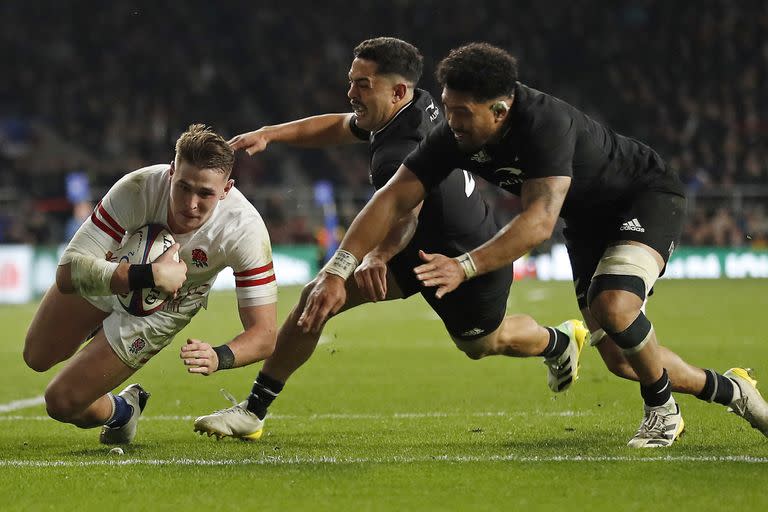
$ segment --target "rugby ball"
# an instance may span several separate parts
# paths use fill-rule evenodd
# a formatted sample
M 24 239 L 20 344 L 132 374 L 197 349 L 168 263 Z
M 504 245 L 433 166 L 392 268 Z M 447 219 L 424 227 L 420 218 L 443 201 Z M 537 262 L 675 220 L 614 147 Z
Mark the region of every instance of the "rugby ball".
M 168 229 L 164 226 L 159 224 L 147 224 L 129 235 L 125 239 L 123 245 L 113 254 L 117 263 L 125 261 L 131 264 L 144 264 L 151 263 L 176 242 Z M 125 310 L 132 315 L 140 317 L 149 315 L 161 308 L 169 298 L 167 294 L 155 288 L 145 288 L 140 290 L 133 290 L 125 294 L 117 294 L 117 299 Z M 178 256 L 174 259 L 178 261 Z

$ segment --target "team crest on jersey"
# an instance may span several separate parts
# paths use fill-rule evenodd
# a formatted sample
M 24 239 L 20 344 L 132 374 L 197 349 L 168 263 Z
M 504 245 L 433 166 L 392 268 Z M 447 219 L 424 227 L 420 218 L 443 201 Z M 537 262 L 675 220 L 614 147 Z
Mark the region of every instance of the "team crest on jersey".
M 135 355 L 142 351 L 145 348 L 146 344 L 145 340 L 141 338 L 136 338 L 131 344 L 129 348 L 130 352 Z
M 524 180 L 524 173 L 522 170 L 512 167 L 504 167 L 495 170 L 494 173 L 498 181 L 498 185 L 501 187 L 512 186 L 521 184 Z
M 192 251 L 192 260 L 196 267 L 200 268 L 208 266 L 208 260 L 207 255 L 201 248 L 197 248 Z
M 479 163 L 485 163 L 491 160 L 491 157 L 487 154 L 485 150 L 481 150 L 470 157 L 471 160 L 476 162 Z
M 429 116 L 430 121 L 434 122 L 437 118 L 438 117 L 440 112 L 438 108 L 436 107 L 432 101 L 430 101 L 430 103 L 425 109 Z

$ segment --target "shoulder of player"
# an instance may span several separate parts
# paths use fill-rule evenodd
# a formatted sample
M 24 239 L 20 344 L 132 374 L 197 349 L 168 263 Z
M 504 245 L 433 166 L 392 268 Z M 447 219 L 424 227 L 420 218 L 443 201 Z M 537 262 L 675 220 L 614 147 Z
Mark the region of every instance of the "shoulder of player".
M 560 122 L 572 119 L 575 108 L 563 100 L 552 95 L 527 86 L 518 82 L 516 89 L 513 110 L 514 114 L 524 119 L 528 119 L 533 124 Z
M 264 226 L 262 217 L 254 205 L 234 186 L 227 195 L 226 199 L 220 202 L 220 211 L 218 212 L 219 222 L 222 226 L 230 226 L 235 230 L 239 230 L 243 228 Z
M 519 139 L 525 140 L 530 137 L 561 137 L 570 131 L 576 121 L 575 108 L 564 101 L 551 95 L 518 83 L 516 89 L 515 100 L 512 110 L 513 117 L 509 136 Z
M 439 117 L 439 109 L 434 102 L 428 92 L 421 89 L 415 89 L 413 100 L 399 112 L 395 116 L 377 135 L 388 140 L 420 140 L 431 129 L 435 122 Z M 436 111 L 437 115 L 433 115 Z
M 138 169 L 128 173 L 121 177 L 115 184 L 115 186 L 121 186 L 124 188 L 132 188 L 138 190 L 143 190 L 147 188 L 155 188 L 160 183 L 167 178 L 167 174 L 170 168 L 170 164 L 157 164 Z

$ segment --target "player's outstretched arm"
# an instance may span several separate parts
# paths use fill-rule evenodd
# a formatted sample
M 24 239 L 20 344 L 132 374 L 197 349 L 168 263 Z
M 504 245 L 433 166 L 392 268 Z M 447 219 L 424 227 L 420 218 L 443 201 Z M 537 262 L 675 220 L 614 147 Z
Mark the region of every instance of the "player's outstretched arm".
M 356 284 L 365 298 L 372 301 L 384 300 L 387 292 L 387 262 L 405 248 L 413 236 L 418 226 L 418 217 L 423 201 L 413 210 L 397 221 L 381 243 L 365 255 L 362 261 L 354 273 Z
M 462 282 L 477 275 L 493 271 L 515 261 L 551 236 L 570 185 L 571 178 L 564 176 L 530 179 L 524 183 L 521 191 L 522 211 L 505 226 L 489 241 L 477 248 L 456 258 L 450 258 L 443 255 L 420 252 L 420 257 L 425 262 L 414 269 L 419 280 L 427 287 L 437 287 L 436 297 L 440 298 L 457 288 Z
M 521 191 L 522 211 L 505 226 L 489 241 L 471 253 L 480 274 L 500 268 L 518 259 L 543 242 L 551 237 L 571 183 L 571 178 L 567 176 L 554 176 L 527 180 L 523 183 Z
M 338 311 L 346 300 L 345 280 L 352 274 L 361 258 L 382 242 L 398 220 L 404 217 L 424 200 L 426 191 L 422 183 L 411 170 L 402 164 L 392 179 L 382 188 L 375 193 L 373 197 L 353 221 L 336 254 L 320 272 L 315 286 L 309 295 L 304 309 L 297 323 L 304 332 L 318 332 L 330 316 Z
M 277 307 L 275 303 L 256 306 L 240 307 L 239 312 L 244 331 L 226 344 L 215 347 L 206 342 L 196 339 L 188 339 L 187 344 L 181 347 L 180 356 L 189 372 L 205 375 L 209 375 L 219 370 L 245 366 L 268 358 L 274 350 L 277 334 Z
M 349 124 L 353 114 L 325 114 L 305 118 L 273 126 L 266 126 L 256 130 L 235 136 L 228 142 L 233 149 L 243 149 L 250 155 L 264 151 L 271 142 L 280 142 L 299 147 L 315 148 L 359 142 L 364 142 L 351 132 Z

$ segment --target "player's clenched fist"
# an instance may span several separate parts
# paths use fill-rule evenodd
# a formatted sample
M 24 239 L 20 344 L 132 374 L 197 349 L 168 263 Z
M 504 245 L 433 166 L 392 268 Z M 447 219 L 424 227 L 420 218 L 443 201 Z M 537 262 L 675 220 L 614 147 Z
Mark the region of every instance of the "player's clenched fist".
M 187 267 L 184 261 L 180 260 L 178 256 L 178 252 L 180 247 L 180 243 L 174 243 L 161 255 L 152 263 L 152 269 L 155 287 L 160 290 L 171 295 L 175 295 L 186 279 Z

